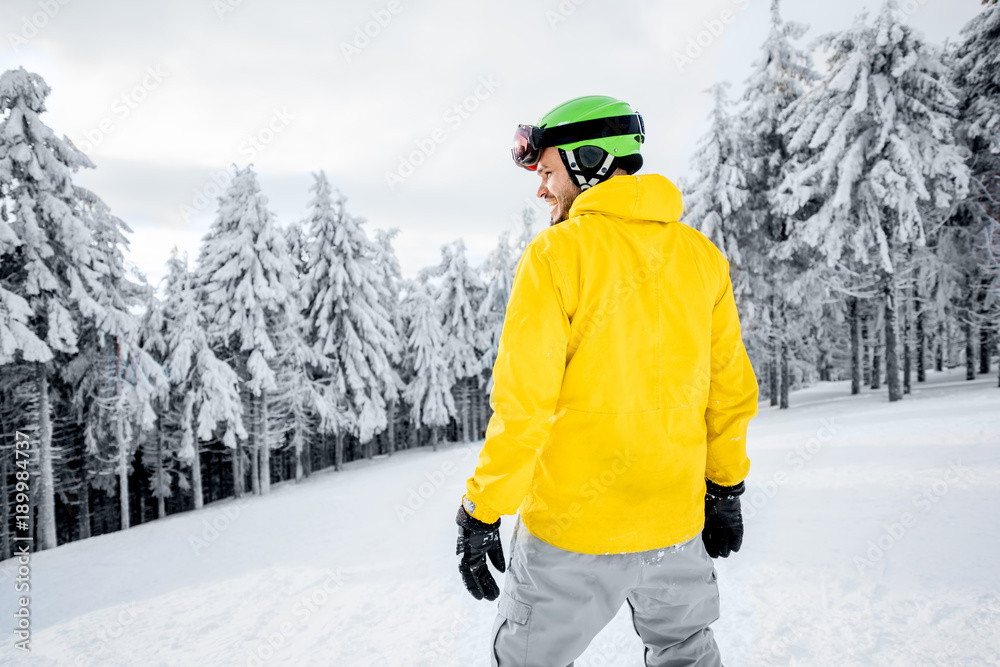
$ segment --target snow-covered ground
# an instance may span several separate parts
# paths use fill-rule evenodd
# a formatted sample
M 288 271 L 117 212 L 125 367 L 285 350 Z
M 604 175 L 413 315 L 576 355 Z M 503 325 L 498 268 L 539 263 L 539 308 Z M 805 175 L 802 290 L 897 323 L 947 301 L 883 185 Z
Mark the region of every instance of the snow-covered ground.
M 12 648 L 13 562 L 0 563 L 0 615 L 10 627 L 0 651 L 0 665 L 290 665 L 474 667 L 489 665 L 487 643 L 496 603 L 476 602 L 463 590 L 456 570 L 454 513 L 480 443 L 400 453 L 390 458 L 349 464 L 344 473 L 321 472 L 302 484 L 278 484 L 270 497 L 220 502 L 206 508 L 31 556 L 32 655 L 27 657 Z M 932 377 L 901 403 L 888 404 L 884 390 L 850 397 L 846 383 L 828 383 L 793 394 L 790 411 L 763 406 L 750 432 L 751 475 L 744 501 L 747 529 L 742 551 L 718 563 L 723 616 L 714 626 L 728 666 L 1000 665 L 1000 395 L 995 375 L 966 383 L 960 369 Z M 623 612 L 595 640 L 576 667 L 642 666 L 641 646 Z M 505 546 L 513 520 L 504 521 Z

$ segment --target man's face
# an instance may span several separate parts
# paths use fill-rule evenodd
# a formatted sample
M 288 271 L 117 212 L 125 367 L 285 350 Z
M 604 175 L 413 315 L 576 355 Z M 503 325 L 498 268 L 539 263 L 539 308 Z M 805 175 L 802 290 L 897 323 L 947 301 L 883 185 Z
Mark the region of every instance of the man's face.
M 567 219 L 570 208 L 576 197 L 581 193 L 581 189 L 573 183 L 567 170 L 559 155 L 557 147 L 548 147 L 543 150 L 536 171 L 541 179 L 541 184 L 536 194 L 539 198 L 543 198 L 551 207 L 550 226 L 557 224 Z

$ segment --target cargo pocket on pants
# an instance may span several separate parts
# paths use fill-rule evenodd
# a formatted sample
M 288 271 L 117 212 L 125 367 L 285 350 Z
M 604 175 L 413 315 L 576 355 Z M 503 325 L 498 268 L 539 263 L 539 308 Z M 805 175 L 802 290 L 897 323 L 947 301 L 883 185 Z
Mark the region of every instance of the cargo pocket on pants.
M 505 591 L 501 591 L 498 604 L 498 613 L 493 631 L 492 644 L 492 667 L 522 667 L 526 664 L 531 606 L 527 604 L 514 599 Z

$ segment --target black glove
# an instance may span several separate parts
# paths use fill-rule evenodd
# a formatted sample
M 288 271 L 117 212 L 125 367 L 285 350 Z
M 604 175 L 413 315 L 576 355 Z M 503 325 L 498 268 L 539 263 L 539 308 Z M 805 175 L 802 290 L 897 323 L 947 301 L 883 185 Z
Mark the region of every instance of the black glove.
M 456 519 L 459 529 L 456 553 L 462 556 L 458 567 L 466 587 L 473 597 L 479 600 L 485 598 L 491 601 L 499 597 L 499 589 L 486 563 L 486 555 L 500 572 L 505 572 L 506 567 L 499 532 L 500 520 L 489 525 L 472 517 L 460 505 Z
M 743 482 L 731 487 L 722 487 L 706 479 L 707 489 L 705 499 L 705 524 L 702 534 L 702 538 L 707 551 L 712 558 L 727 557 L 733 552 L 739 551 L 744 533 L 739 496 L 744 492 L 745 487 Z

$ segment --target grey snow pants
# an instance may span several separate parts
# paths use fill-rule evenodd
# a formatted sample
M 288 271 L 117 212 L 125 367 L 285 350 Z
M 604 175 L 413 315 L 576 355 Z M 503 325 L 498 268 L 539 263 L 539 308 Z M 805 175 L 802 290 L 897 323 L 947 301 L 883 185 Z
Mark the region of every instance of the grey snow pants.
M 591 555 L 561 550 L 531 535 L 518 518 L 510 549 L 510 559 L 492 633 L 492 667 L 571 667 L 599 631 L 616 615 L 625 601 L 630 604 L 634 628 L 645 645 L 646 667 L 721 667 L 720 654 L 709 625 L 719 618 L 719 599 L 714 564 L 706 552 L 700 535 L 680 545 L 631 554 Z

